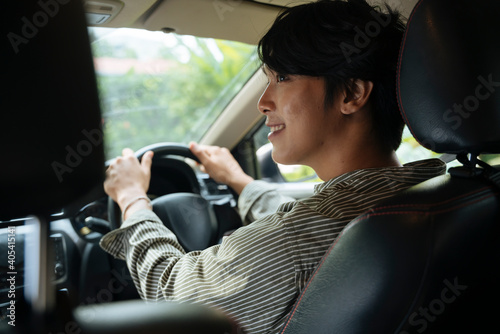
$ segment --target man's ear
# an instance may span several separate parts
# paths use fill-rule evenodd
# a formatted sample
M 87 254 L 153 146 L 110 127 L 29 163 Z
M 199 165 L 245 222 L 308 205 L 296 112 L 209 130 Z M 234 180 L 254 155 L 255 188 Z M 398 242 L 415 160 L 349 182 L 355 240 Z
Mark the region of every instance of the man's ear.
M 357 79 L 352 82 L 352 94 L 345 97 L 341 107 L 341 112 L 346 115 L 352 114 L 363 108 L 368 102 L 371 93 L 373 88 L 373 82 L 369 81 L 365 81 Z

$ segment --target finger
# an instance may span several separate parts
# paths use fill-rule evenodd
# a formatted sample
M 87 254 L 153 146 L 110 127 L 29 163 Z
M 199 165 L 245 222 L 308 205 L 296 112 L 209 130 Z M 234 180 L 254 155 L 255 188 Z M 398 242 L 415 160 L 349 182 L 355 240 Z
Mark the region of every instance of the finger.
M 190 150 L 196 155 L 199 154 L 206 149 L 206 147 L 195 142 L 190 142 L 189 145 Z
M 205 146 L 204 145 L 200 145 L 193 142 L 191 142 L 189 146 L 194 155 L 199 159 L 202 164 L 206 163 L 208 160 L 210 156 L 206 150 Z
M 141 165 L 142 167 L 148 169 L 146 170 L 150 170 L 152 163 L 152 159 L 154 155 L 154 152 L 152 151 L 147 151 L 143 156 L 141 160 Z
M 132 149 L 128 148 L 124 148 L 122 151 L 123 158 L 124 157 L 128 156 L 132 156 L 134 155 L 134 151 Z
M 209 155 L 212 152 L 219 147 L 215 146 L 212 146 L 199 144 L 195 142 L 191 142 L 189 145 L 191 151 L 200 153 L 200 152 L 204 152 Z

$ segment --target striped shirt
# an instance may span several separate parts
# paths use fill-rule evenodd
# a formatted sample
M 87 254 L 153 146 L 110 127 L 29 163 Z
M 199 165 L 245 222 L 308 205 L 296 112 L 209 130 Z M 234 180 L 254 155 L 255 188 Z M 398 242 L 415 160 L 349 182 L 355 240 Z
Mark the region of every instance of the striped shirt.
M 133 279 L 141 297 L 148 300 L 174 300 L 200 303 L 217 308 L 236 318 L 248 333 L 278 333 L 296 298 L 303 288 L 321 258 L 345 226 L 352 220 L 380 201 L 404 189 L 445 172 L 445 164 L 436 158 L 407 164 L 403 167 L 374 168 L 352 171 L 315 186 L 314 195 L 306 199 L 283 203 L 272 213 L 267 212 L 281 200 L 274 188 L 261 181 L 253 181 L 243 191 L 239 199 L 239 208 L 245 220 L 256 218 L 254 222 L 237 230 L 229 236 L 223 238 L 222 243 L 201 251 L 185 253 L 172 232 L 167 229 L 153 212 L 144 210 L 133 213 L 120 229 L 115 230 L 102 237 L 101 244 L 102 248 L 117 258 L 126 260 Z

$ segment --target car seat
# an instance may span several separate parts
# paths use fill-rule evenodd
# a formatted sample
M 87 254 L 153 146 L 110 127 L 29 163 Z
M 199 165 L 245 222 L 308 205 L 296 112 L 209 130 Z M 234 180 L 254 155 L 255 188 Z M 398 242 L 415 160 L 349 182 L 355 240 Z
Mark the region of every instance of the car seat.
M 500 43 L 497 24 L 500 5 L 499 1 L 419 0 L 409 18 L 400 53 L 397 78 L 397 92 L 402 115 L 413 135 L 425 147 L 440 153 L 456 154 L 461 166 L 450 168 L 447 174 L 426 181 L 378 205 L 349 224 L 328 251 L 294 305 L 283 329 L 283 334 L 306 333 L 479 333 L 496 331 L 500 275 L 500 230 L 500 172 L 477 158 L 482 153 L 500 153 Z

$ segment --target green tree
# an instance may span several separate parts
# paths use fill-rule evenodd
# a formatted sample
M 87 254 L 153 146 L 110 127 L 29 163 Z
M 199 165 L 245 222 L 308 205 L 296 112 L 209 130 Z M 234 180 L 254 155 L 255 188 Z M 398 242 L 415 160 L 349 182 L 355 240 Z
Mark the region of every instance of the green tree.
M 256 58 L 255 47 L 233 42 L 177 36 L 175 46 L 159 48 L 158 54 L 161 59 L 171 61 L 173 65 L 167 71 L 146 73 L 140 73 L 133 68 L 123 75 L 98 75 L 98 82 L 104 119 L 104 125 L 107 157 L 117 156 L 124 147 L 138 148 L 160 141 L 167 141 L 187 143 L 191 140 L 198 140 L 235 94 L 255 71 L 258 66 Z M 127 45 L 114 45 L 104 39 L 93 44 L 95 54 L 107 57 L 139 59 L 139 51 Z

